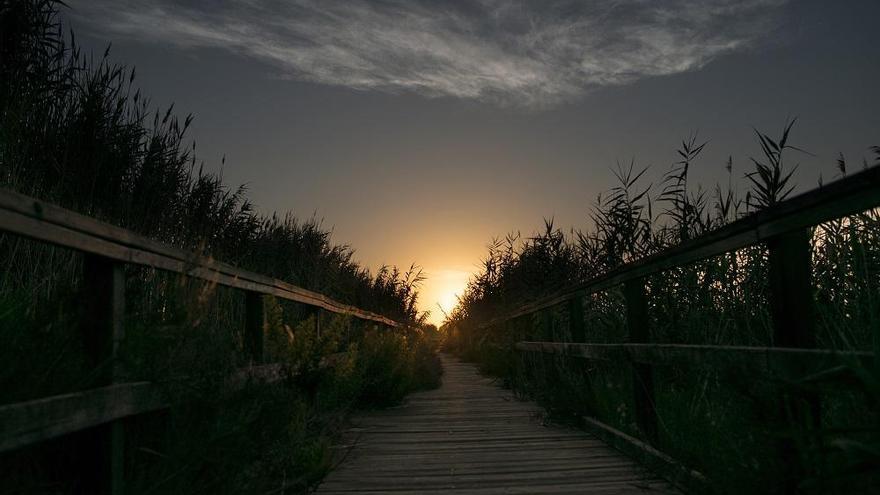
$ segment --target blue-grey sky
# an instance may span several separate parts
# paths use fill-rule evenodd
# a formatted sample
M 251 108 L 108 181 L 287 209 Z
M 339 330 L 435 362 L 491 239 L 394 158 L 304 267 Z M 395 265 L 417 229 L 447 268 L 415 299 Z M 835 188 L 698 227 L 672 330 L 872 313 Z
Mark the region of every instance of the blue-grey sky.
M 139 84 L 157 105 L 196 115 L 192 136 L 208 169 L 222 170 L 229 184 L 248 183 L 252 199 L 264 210 L 292 210 L 302 217 L 317 212 L 334 231 L 335 241 L 352 244 L 365 265 L 421 263 L 429 275 L 422 307 L 448 306 L 482 255 L 487 240 L 515 229 L 529 234 L 551 215 L 561 227 L 588 227 L 588 208 L 598 193 L 613 185 L 611 169 L 618 160 L 650 166 L 654 178 L 674 163 L 676 143 L 694 131 L 709 142 L 692 175 L 708 189 L 724 177 L 724 161 L 731 154 L 736 178 L 750 170 L 748 157 L 758 154 L 751 127 L 777 135 L 788 118 L 798 116 L 792 142 L 814 154 L 796 157 L 802 163 L 796 178 L 802 190 L 815 185 L 820 173 L 829 181 L 839 151 L 855 166 L 880 139 L 880 44 L 876 40 L 880 1 L 715 0 L 523 1 L 272 0 L 194 1 L 68 0 L 67 18 L 82 45 L 98 51 L 112 41 L 112 60 L 137 66 Z

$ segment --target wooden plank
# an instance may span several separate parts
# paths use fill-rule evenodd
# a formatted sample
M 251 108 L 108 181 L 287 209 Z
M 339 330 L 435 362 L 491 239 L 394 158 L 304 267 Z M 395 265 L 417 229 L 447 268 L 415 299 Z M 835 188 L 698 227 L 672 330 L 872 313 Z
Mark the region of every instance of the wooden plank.
M 455 489 L 454 493 L 461 495 L 533 495 L 537 493 L 544 495 L 582 495 L 586 494 L 595 495 L 615 495 L 657 493 L 679 493 L 668 490 L 665 484 L 654 482 L 619 482 L 603 484 L 589 483 L 543 486 L 538 493 L 533 486 L 513 486 L 466 489 Z M 390 492 L 386 490 L 358 489 L 328 490 L 319 492 L 326 495 L 336 495 L 356 493 L 363 495 L 387 495 L 391 492 L 395 495 L 424 495 L 449 493 L 450 489 L 446 487 L 440 487 L 433 489 L 424 488 L 414 489 L 403 489 Z
M 158 410 L 168 406 L 155 384 L 147 382 L 136 382 L 111 385 L 95 389 L 34 400 L 0 407 L 0 452 L 6 452 L 63 435 L 90 428 L 130 416 Z
M 556 464 L 570 462 L 575 462 L 582 466 L 594 462 L 604 462 L 610 458 L 632 463 L 632 461 L 621 456 L 619 452 L 609 448 L 601 449 L 598 453 L 579 448 L 542 451 L 533 457 L 525 456 L 522 452 L 512 451 L 497 452 L 490 456 L 480 453 L 454 454 L 439 456 L 435 453 L 424 453 L 420 454 L 406 453 L 373 453 L 361 454 L 353 450 L 346 455 L 344 470 L 365 470 L 370 472 L 375 471 L 372 466 L 393 466 L 399 468 L 405 465 L 404 469 L 427 467 L 451 469 L 457 469 L 457 466 L 510 466 L 530 461 L 540 462 L 546 464 Z M 340 446 L 342 450 L 357 449 L 357 446 L 346 445 Z M 363 458 L 368 459 L 373 464 L 359 461 Z
M 428 463 L 415 465 L 411 463 L 404 467 L 398 464 L 388 465 L 377 465 L 364 470 L 346 470 L 345 477 L 351 477 L 363 476 L 366 472 L 379 478 L 411 475 L 418 476 L 441 476 L 449 474 L 450 470 L 454 469 L 456 475 L 495 474 L 515 474 L 525 472 L 546 472 L 580 470 L 584 469 L 584 460 L 581 456 L 568 460 L 539 460 L 535 461 L 527 460 L 506 461 L 502 463 L 470 462 L 462 462 L 449 467 L 447 459 L 440 459 L 441 463 L 437 464 Z M 632 467 L 631 460 L 621 460 L 619 453 L 611 453 L 604 457 L 591 457 L 588 469 L 599 469 L 611 467 Z
M 664 453 L 644 442 L 595 419 L 587 417 L 581 417 L 583 424 L 589 431 L 607 443 L 628 456 L 637 460 L 643 465 L 663 474 L 665 478 L 676 486 L 693 493 L 710 493 L 708 480 L 698 471 L 688 468 Z
M 860 213 L 880 205 L 880 167 L 873 167 L 811 191 L 807 192 L 780 203 L 770 209 L 757 212 L 697 238 L 682 243 L 618 268 L 595 278 L 561 289 L 552 295 L 530 302 L 482 324 L 483 327 L 493 326 L 507 320 L 555 306 L 571 299 L 611 288 L 630 280 L 636 279 L 756 244 L 788 232 L 806 229 L 824 222 L 846 216 Z
M 533 404 L 520 401 L 479 375 L 475 367 L 443 356 L 444 374 L 441 389 L 416 394 L 404 405 L 390 410 L 370 412 L 353 419 L 354 424 L 335 450 L 344 461 L 324 481 L 316 493 L 604 493 L 671 493 L 671 487 L 588 433 L 545 423 L 539 408 Z
M 475 488 L 490 488 L 497 487 L 504 488 L 512 486 L 523 487 L 532 487 L 535 493 L 541 493 L 543 487 L 576 484 L 582 486 L 605 486 L 612 484 L 619 486 L 627 486 L 640 480 L 641 474 L 630 465 L 596 469 L 586 468 L 550 471 L 529 471 L 514 473 L 484 473 L 473 475 L 452 474 L 448 472 L 437 476 L 412 476 L 405 470 L 400 471 L 399 476 L 382 477 L 378 476 L 359 476 L 335 480 L 327 483 L 326 489 L 330 490 L 350 487 L 355 485 L 360 489 L 377 489 L 388 490 L 411 489 L 427 489 L 445 486 L 451 491 Z
M 164 409 L 170 406 L 163 394 L 161 386 L 148 382 L 118 383 L 104 387 L 0 406 L 0 452 L 12 450 L 128 417 Z M 233 390 L 240 389 L 251 383 L 273 383 L 281 380 L 287 376 L 287 366 L 277 363 L 241 368 L 225 381 L 225 385 Z M 332 366 L 336 355 L 330 355 L 322 359 L 322 366 Z
M 359 445 L 373 453 L 379 454 L 391 452 L 410 454 L 456 455 L 469 454 L 489 456 L 508 451 L 512 449 L 527 451 L 534 456 L 539 456 L 546 451 L 557 452 L 563 450 L 585 450 L 593 448 L 605 448 L 605 444 L 595 439 L 587 440 L 562 442 L 557 439 L 543 441 L 504 441 L 490 442 L 486 441 L 481 444 L 445 444 L 409 446 L 382 444 L 375 442 L 360 441 Z
M 693 366 L 709 364 L 719 369 L 740 369 L 757 372 L 777 374 L 783 376 L 792 375 L 792 369 L 803 373 L 812 373 L 810 380 L 833 379 L 847 370 L 846 364 L 871 366 L 876 356 L 872 352 L 852 351 L 839 351 L 824 349 L 804 349 L 772 347 L 726 346 L 679 344 L 612 344 L 533 342 L 518 342 L 515 347 L 521 351 L 557 354 L 586 359 L 613 362 L 634 362 L 655 365 L 670 365 Z M 826 375 L 824 371 L 835 371 Z
M 0 189 L 0 230 L 119 261 L 178 273 L 231 287 L 274 296 L 284 299 L 320 307 L 335 313 L 351 315 L 357 318 L 376 322 L 393 327 L 404 326 L 383 316 L 342 303 L 318 293 L 269 277 L 237 268 L 231 265 L 168 246 L 132 232 L 12 191 Z

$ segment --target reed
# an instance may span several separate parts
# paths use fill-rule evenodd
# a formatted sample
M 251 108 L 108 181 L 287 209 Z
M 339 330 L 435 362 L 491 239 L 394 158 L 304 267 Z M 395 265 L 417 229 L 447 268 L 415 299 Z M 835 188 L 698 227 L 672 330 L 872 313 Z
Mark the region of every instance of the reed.
M 315 217 L 302 220 L 291 214 L 257 214 L 244 187 L 229 186 L 219 175 L 206 172 L 186 134 L 193 122 L 191 114 L 179 119 L 171 107 L 159 111 L 135 86 L 135 69 L 112 63 L 109 48 L 97 57 L 80 50 L 72 33 L 65 37 L 57 11 L 64 3 L 54 0 L 0 0 L 0 186 L 34 196 L 149 236 L 153 239 L 299 285 L 413 326 L 406 335 L 371 328 L 345 317 L 317 314 L 299 304 L 269 301 L 268 352 L 274 362 L 284 363 L 287 377 L 281 385 L 250 384 L 242 390 L 228 384 L 234 370 L 247 364 L 244 349 L 244 298 L 241 293 L 204 282 L 140 267 L 126 267 L 126 338 L 119 358 L 127 380 L 148 380 L 160 385 L 174 406 L 169 412 L 133 418 L 126 427 L 127 490 L 131 493 L 302 493 L 321 478 L 333 461 L 330 446 L 350 410 L 391 405 L 413 390 L 437 385 L 440 371 L 432 335 L 416 308 L 421 269 L 382 267 L 374 273 L 354 261 L 351 247 L 333 243 L 330 231 Z M 99 374 L 87 365 L 76 327 L 81 315 L 82 256 L 68 251 L 0 233 L 0 340 L 0 361 L 0 403 L 10 403 L 95 387 Z M 75 493 L 82 473 L 77 460 L 78 434 L 0 456 L 0 493 Z M 319 365 L 328 354 L 338 355 L 332 367 Z
M 480 272 L 472 278 L 446 326 L 464 330 L 448 336 L 446 345 L 498 375 L 518 392 L 537 398 L 560 421 L 575 421 L 584 413 L 637 436 L 628 366 L 601 362 L 578 363 L 568 359 L 511 352 L 513 343 L 523 340 L 570 341 L 568 315 L 562 308 L 534 314 L 481 333 L 472 330 L 481 324 L 562 287 L 600 275 L 616 267 L 703 234 L 757 210 L 773 207 L 793 191 L 796 166 L 789 166 L 795 153 L 803 152 L 792 144 L 795 121 L 791 120 L 777 137 L 755 130 L 760 156 L 751 159 L 753 170 L 742 176 L 751 187 L 742 196 L 735 186 L 732 157 L 723 164 L 729 177 L 727 185 L 716 185 L 713 195 L 689 183 L 689 172 L 700 165 L 700 154 L 706 145 L 690 135 L 677 151 L 680 158 L 654 185 L 647 183 L 647 168 L 618 164 L 615 172 L 618 183 L 594 202 L 590 228 L 565 233 L 548 220 L 541 231 L 529 238 L 514 234 L 491 242 Z M 775 430 L 770 416 L 778 405 L 781 383 L 744 376 L 728 376 L 709 367 L 667 366 L 655 370 L 661 448 L 715 480 L 718 493 L 772 492 L 782 471 L 773 446 L 781 435 L 794 440 L 805 473 L 798 488 L 808 493 L 855 493 L 876 485 L 880 433 L 876 403 L 880 390 L 877 370 L 853 363 L 860 382 L 854 391 L 822 388 L 822 429 L 817 440 L 809 425 L 792 422 L 785 431 Z M 759 244 L 648 277 L 646 288 L 654 343 L 772 346 L 773 332 L 769 314 L 768 251 Z M 817 339 L 819 347 L 840 350 L 878 351 L 880 276 L 880 213 L 875 209 L 814 227 L 812 234 L 812 286 L 818 309 Z M 619 287 L 583 298 L 587 342 L 618 343 L 627 341 L 624 299 Z M 847 162 L 842 156 L 834 165 L 840 175 L 846 174 Z M 871 147 L 873 166 L 880 164 L 877 147 Z

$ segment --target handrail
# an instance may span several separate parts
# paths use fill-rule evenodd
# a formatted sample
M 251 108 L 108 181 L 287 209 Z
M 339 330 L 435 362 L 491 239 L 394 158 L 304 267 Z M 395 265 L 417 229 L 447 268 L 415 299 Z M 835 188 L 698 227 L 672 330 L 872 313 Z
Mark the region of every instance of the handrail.
M 812 191 L 807 192 L 781 202 L 769 209 L 757 212 L 701 236 L 621 266 L 604 274 L 565 288 L 553 294 L 521 306 L 507 314 L 482 323 L 480 328 L 487 328 L 515 318 L 546 309 L 581 296 L 608 289 L 615 286 L 669 269 L 756 244 L 778 235 L 812 226 L 844 216 L 858 213 L 880 205 L 880 167 L 872 167 Z
M 764 373 L 788 370 L 797 370 L 799 375 L 818 378 L 820 373 L 828 370 L 843 371 L 833 367 L 845 363 L 872 364 L 875 357 L 874 353 L 863 351 L 843 351 L 828 349 L 813 349 L 724 345 L 668 344 L 642 343 L 585 343 L 524 341 L 515 343 L 516 350 L 530 352 L 552 354 L 595 361 L 617 362 L 622 361 L 662 366 L 689 364 L 709 364 L 713 369 L 732 368 L 746 369 L 750 372 Z
M 584 420 L 603 437 L 631 452 L 644 452 L 644 442 L 653 447 L 662 445 L 662 425 L 657 410 L 655 368 L 659 366 L 706 366 L 728 377 L 756 374 L 772 380 L 784 390 L 780 397 L 782 407 L 766 415 L 773 429 L 787 424 L 785 414 L 811 419 L 810 428 L 820 426 L 821 393 L 828 384 L 863 387 L 858 369 L 875 365 L 876 355 L 871 352 L 816 349 L 815 304 L 810 278 L 811 262 L 810 228 L 825 222 L 880 207 L 880 167 L 873 167 L 820 188 L 794 197 L 691 240 L 625 264 L 596 277 L 564 287 L 549 295 L 518 306 L 497 317 L 475 322 L 468 328 L 483 331 L 482 336 L 472 333 L 467 337 L 480 345 L 507 321 L 567 303 L 570 342 L 554 342 L 552 317 L 548 311 L 540 325 L 543 334 L 532 341 L 518 341 L 512 348 L 522 352 L 556 355 L 571 359 L 625 363 L 631 370 L 633 417 L 639 439 L 624 435 L 606 435 L 609 428 L 595 419 Z M 772 334 L 767 341 L 773 347 L 759 347 L 651 342 L 652 324 L 648 276 L 753 245 L 766 242 L 768 264 L 767 277 Z M 625 343 L 588 343 L 584 323 L 583 296 L 621 285 L 627 330 Z M 774 440 L 783 466 L 794 466 L 798 464 L 791 438 L 783 436 Z M 787 468 L 777 488 L 781 492 L 793 492 L 798 471 Z
M 0 405 L 0 453 L 6 452 L 121 419 L 169 408 L 173 405 L 163 383 L 140 381 L 116 383 L 107 386 L 72 392 L 15 403 Z M 251 383 L 271 384 L 283 380 L 292 370 L 284 364 L 274 363 L 241 368 L 226 378 L 224 383 L 232 390 L 241 390 Z M 331 368 L 345 356 L 345 352 L 327 355 L 318 363 L 321 369 Z
M 130 231 L 60 207 L 10 190 L 0 189 L 0 230 L 126 263 L 144 266 L 177 273 L 231 287 L 318 307 L 334 313 L 343 314 L 393 327 L 401 327 L 405 325 L 384 316 L 339 302 L 326 296 L 271 277 L 240 269 L 229 264 L 169 246 Z
M 130 231 L 16 192 L 0 189 L 0 231 L 79 251 L 85 254 L 84 279 L 85 302 L 89 305 L 81 325 L 87 358 L 96 368 L 107 362 L 113 363 L 101 371 L 96 388 L 0 406 L 0 452 L 5 452 L 82 430 L 99 427 L 111 437 L 112 441 L 100 443 L 101 454 L 95 462 L 110 458 L 106 476 L 101 476 L 93 490 L 116 493 L 124 486 L 123 419 L 166 408 L 170 405 L 157 384 L 146 382 L 121 382 L 124 377 L 116 360 L 119 342 L 124 338 L 125 273 L 122 264 L 132 264 L 177 273 L 245 291 L 244 347 L 250 359 L 250 367 L 238 370 L 227 384 L 236 389 L 252 380 L 272 382 L 282 378 L 282 364 L 264 364 L 266 319 L 264 296 L 269 295 L 392 327 L 407 329 L 406 325 L 381 315 L 339 302 L 322 294 L 161 243 Z M 315 330 L 320 333 L 320 317 L 315 322 Z

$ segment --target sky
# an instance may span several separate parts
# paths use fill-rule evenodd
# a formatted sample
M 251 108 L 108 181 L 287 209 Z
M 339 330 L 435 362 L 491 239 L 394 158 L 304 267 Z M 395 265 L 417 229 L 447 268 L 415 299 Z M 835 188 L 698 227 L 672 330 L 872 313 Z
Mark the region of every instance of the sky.
M 840 152 L 854 165 L 870 155 L 868 147 L 880 143 L 880 46 L 875 37 L 880 1 L 717 0 L 619 1 L 379 0 L 69 0 L 65 18 L 81 45 L 99 54 L 111 42 L 111 60 L 136 67 L 138 84 L 157 106 L 196 116 L 191 135 L 206 169 L 221 172 L 229 184 L 246 184 L 254 202 L 265 212 L 292 211 L 302 218 L 317 214 L 334 233 L 334 241 L 351 245 L 364 266 L 419 264 L 426 273 L 420 304 L 437 324 L 448 311 L 481 260 L 490 239 L 512 232 L 533 233 L 550 217 L 561 228 L 590 228 L 589 211 L 598 194 L 614 185 L 612 171 L 618 162 L 649 166 L 647 181 L 655 180 L 675 162 L 678 142 L 693 133 L 710 142 L 692 170 L 692 179 L 707 188 L 727 179 L 723 163 L 732 156 L 735 176 L 744 190 L 751 157 L 760 153 L 752 128 L 777 136 L 789 118 L 798 117 L 791 142 L 811 153 L 795 157 L 800 165 L 795 177 L 801 192 L 836 176 L 835 160 Z

